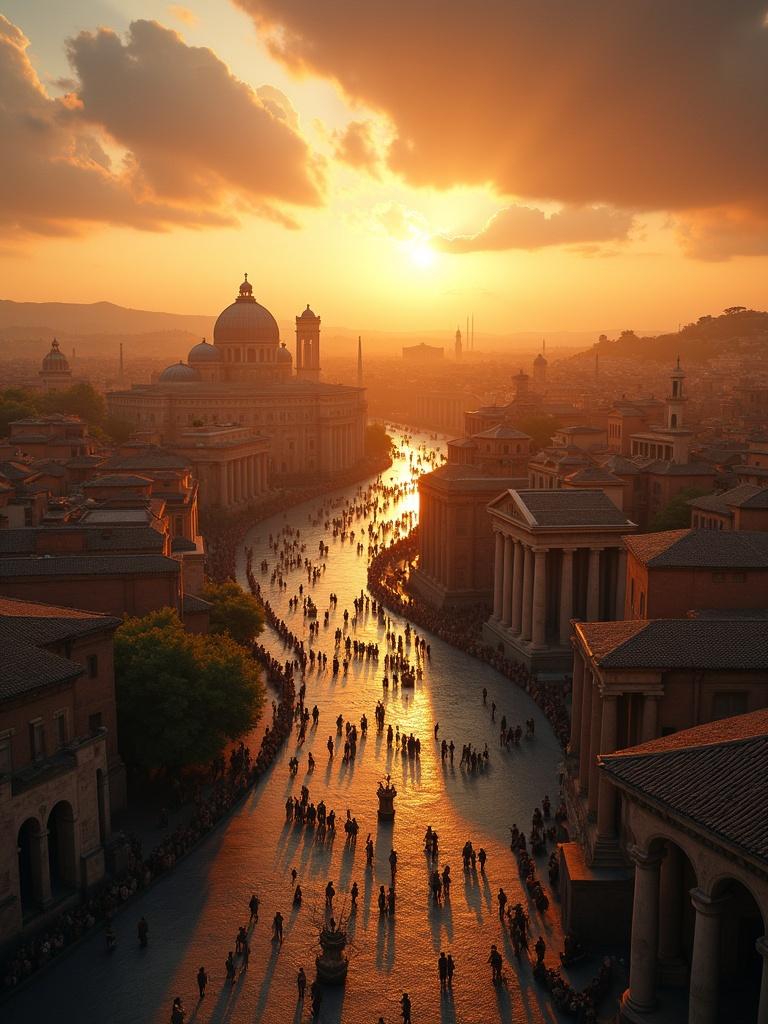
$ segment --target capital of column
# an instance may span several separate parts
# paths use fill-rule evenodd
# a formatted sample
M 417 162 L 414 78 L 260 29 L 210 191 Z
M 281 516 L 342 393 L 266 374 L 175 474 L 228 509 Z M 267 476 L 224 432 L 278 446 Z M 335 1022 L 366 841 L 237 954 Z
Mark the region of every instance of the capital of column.
M 641 847 L 635 844 L 629 844 L 627 848 L 627 853 L 635 865 L 642 870 L 652 870 L 658 868 L 665 855 L 666 851 L 662 849 L 650 850 L 645 850 Z
M 729 900 L 729 896 L 717 897 L 713 897 L 704 892 L 701 888 L 694 888 L 690 890 L 691 901 L 697 913 L 709 917 L 715 917 L 720 915 L 727 904 Z

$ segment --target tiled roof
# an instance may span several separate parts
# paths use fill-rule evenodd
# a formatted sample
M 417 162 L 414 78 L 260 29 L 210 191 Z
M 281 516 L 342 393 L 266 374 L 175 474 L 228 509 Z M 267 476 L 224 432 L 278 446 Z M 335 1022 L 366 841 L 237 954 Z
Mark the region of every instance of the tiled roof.
M 161 449 L 148 449 L 135 454 L 118 454 L 109 459 L 105 464 L 105 468 L 120 470 L 166 469 L 182 469 L 187 468 L 188 464 L 183 458 Z
M 721 531 L 698 529 L 686 529 L 648 534 L 635 535 L 626 539 L 627 548 L 641 562 L 651 568 L 667 567 L 740 569 L 745 568 L 768 568 L 768 533 L 748 531 Z
M 519 500 L 527 509 L 538 526 L 619 526 L 623 528 L 633 528 L 634 524 L 618 509 L 602 490 L 581 489 L 577 490 L 557 489 L 553 490 L 535 489 L 524 489 L 516 492 Z
M 1 560 L 0 567 L 2 577 L 46 576 L 131 575 L 148 575 L 179 572 L 179 563 L 173 559 L 157 554 L 113 555 L 84 555 L 41 556 L 22 558 L 13 557 Z
M 96 477 L 84 483 L 82 488 L 110 487 L 127 486 L 136 487 L 143 487 L 153 483 L 152 478 L 135 474 L 123 474 L 115 473 Z
M 726 515 L 731 514 L 731 507 L 759 509 L 768 509 L 768 488 L 750 484 L 742 484 L 718 494 L 706 495 L 691 499 L 686 503 L 692 507 L 706 511 L 711 511 Z
M 94 612 L 0 597 L 0 700 L 10 699 L 46 686 L 75 678 L 83 672 L 82 666 L 44 648 L 48 645 L 61 643 L 66 640 L 104 630 L 114 630 L 120 623 L 120 619 Z
M 668 476 L 706 476 L 711 477 L 715 476 L 712 466 L 702 463 L 688 462 L 690 463 L 678 463 L 666 460 L 662 460 L 656 459 L 646 464 L 645 471 L 652 474 Z
M 213 606 L 211 603 L 195 595 L 185 594 L 183 600 L 183 613 L 209 612 Z
M 531 436 L 506 424 L 502 423 L 479 433 L 472 434 L 472 438 L 491 439 L 498 439 L 503 440 L 507 439 L 518 440 L 531 440 Z
M 624 789 L 650 799 L 663 809 L 687 820 L 709 835 L 764 861 L 768 859 L 768 788 L 765 780 L 768 773 L 768 709 L 686 730 L 615 754 L 600 756 L 602 770 Z
M 592 485 L 605 484 L 621 485 L 624 483 L 617 476 L 605 469 L 600 467 L 590 466 L 575 471 L 569 474 L 565 479 L 572 483 L 591 483 Z
M 744 617 L 719 620 L 698 618 L 579 623 L 576 628 L 584 638 L 597 663 L 604 668 L 694 669 L 723 670 L 760 670 L 768 672 L 768 620 Z
M 13 481 L 22 480 L 35 475 L 36 471 L 30 466 L 24 463 L 14 460 L 0 461 L 0 474 L 7 479 Z

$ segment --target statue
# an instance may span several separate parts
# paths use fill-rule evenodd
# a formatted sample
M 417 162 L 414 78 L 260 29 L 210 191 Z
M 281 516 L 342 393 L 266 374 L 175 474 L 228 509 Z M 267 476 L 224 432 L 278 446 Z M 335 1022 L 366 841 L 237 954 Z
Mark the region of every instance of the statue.
M 344 952 L 347 941 L 347 935 L 341 923 L 337 924 L 334 917 L 327 913 L 325 924 L 320 928 L 319 940 L 322 950 L 322 954 L 316 958 L 317 977 L 319 981 L 329 984 L 343 984 L 346 979 L 349 961 Z
M 397 795 L 397 791 L 395 787 L 391 782 L 390 775 L 386 775 L 386 785 L 379 781 L 378 785 L 377 794 L 379 802 L 378 817 L 381 819 L 390 819 L 394 818 L 395 811 L 394 806 L 394 800 Z

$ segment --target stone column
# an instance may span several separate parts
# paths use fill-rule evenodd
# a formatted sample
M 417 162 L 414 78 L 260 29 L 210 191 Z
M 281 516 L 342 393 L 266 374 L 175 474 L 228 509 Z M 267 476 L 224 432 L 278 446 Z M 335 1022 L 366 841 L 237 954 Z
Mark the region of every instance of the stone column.
M 522 629 L 523 578 L 524 574 L 525 548 L 520 541 L 515 541 L 515 551 L 512 596 L 512 614 L 511 631 L 515 636 L 519 635 Z
M 535 550 L 533 596 L 533 613 L 532 646 L 536 648 L 542 648 L 546 646 L 546 550 Z
M 523 584 L 522 605 L 522 617 L 521 640 L 531 640 L 533 609 L 533 566 L 534 558 L 532 549 L 526 546 L 524 558 Z
M 598 621 L 600 613 L 600 549 L 589 549 L 589 556 L 587 598 L 587 621 Z
M 627 573 L 627 550 L 623 548 L 617 551 L 617 578 L 614 617 L 616 621 L 625 620 L 626 577 Z
M 578 756 L 580 751 L 581 718 L 585 669 L 584 661 L 580 651 L 576 648 L 574 655 L 571 706 L 571 725 L 570 738 L 568 750 L 571 755 Z
M 498 530 L 495 534 L 494 584 L 494 592 L 493 615 L 497 621 L 502 619 L 502 609 L 504 590 L 504 556 L 505 538 Z
M 609 779 L 597 769 L 598 782 L 597 830 L 598 838 L 613 838 L 615 834 L 615 819 L 616 791 Z M 618 696 L 610 693 L 604 693 L 602 699 L 602 712 L 599 754 L 609 754 L 615 752 L 617 740 Z
M 637 848 L 633 848 L 629 851 L 635 863 L 635 873 L 631 941 L 629 988 L 624 994 L 622 1001 L 630 1009 L 640 1013 L 650 1012 L 655 1006 L 659 901 L 659 871 L 660 857 L 654 853 L 647 853 Z
M 514 556 L 514 539 L 510 536 L 505 536 L 503 547 L 502 586 L 502 625 L 509 626 L 511 622 L 512 587 Z
M 230 507 L 233 505 L 235 500 L 234 495 L 234 466 L 232 461 L 227 461 L 227 468 L 228 490 L 228 503 Z
M 721 913 L 726 900 L 722 899 L 714 899 L 699 889 L 691 889 L 691 899 L 696 912 L 689 996 L 689 1024 L 716 1024 L 718 1017 L 718 990 L 720 931 Z
M 596 679 L 592 695 L 589 743 L 589 778 L 588 807 L 589 813 L 592 818 L 596 815 L 599 789 L 599 773 L 597 765 L 597 755 L 600 750 L 600 738 L 602 722 L 602 707 L 603 699 Z
M 559 615 L 559 640 L 561 645 L 567 645 L 570 635 L 571 626 L 570 621 L 573 616 L 573 548 L 563 548 L 562 553 L 561 585 Z
M 659 698 L 657 695 L 643 694 L 643 701 L 641 727 L 641 742 L 645 743 L 653 739 L 658 738 L 658 712 Z
M 218 468 L 219 476 L 219 501 L 222 508 L 226 508 L 228 505 L 228 490 L 227 467 L 227 463 L 220 463 Z
M 757 1017 L 756 1024 L 768 1024 L 768 937 L 764 936 L 757 940 L 756 944 L 756 948 L 763 960 L 761 984 Z
M 589 789 L 589 761 L 592 707 L 593 696 L 595 689 L 595 682 L 590 668 L 585 665 L 581 719 L 581 732 L 579 746 L 579 785 L 581 793 L 586 794 Z

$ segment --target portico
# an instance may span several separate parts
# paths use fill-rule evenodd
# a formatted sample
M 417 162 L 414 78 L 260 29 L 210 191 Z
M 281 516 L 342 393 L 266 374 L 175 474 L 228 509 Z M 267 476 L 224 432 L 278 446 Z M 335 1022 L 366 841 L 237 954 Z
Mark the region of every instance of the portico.
M 495 534 L 494 551 L 494 612 L 483 628 L 486 641 L 503 647 L 507 655 L 540 672 L 567 672 L 571 662 L 569 641 L 572 619 L 612 620 L 623 616 L 626 557 L 622 536 L 637 529 L 601 490 L 549 491 L 527 489 L 506 491 L 487 506 Z

